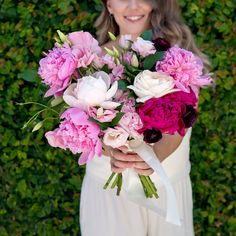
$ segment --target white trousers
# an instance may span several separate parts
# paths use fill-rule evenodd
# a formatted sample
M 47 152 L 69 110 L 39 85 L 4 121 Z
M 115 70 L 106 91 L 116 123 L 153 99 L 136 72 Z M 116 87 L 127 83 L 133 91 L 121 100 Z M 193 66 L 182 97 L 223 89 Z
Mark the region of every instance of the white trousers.
M 116 190 L 106 189 L 108 190 L 103 190 L 103 184 L 97 181 L 94 175 L 86 174 L 83 181 L 81 196 L 80 211 L 80 218 L 81 232 L 82 236 L 194 236 L 192 217 L 192 194 L 190 178 L 187 176 L 180 180 L 174 183 L 173 187 L 176 194 L 178 205 L 183 222 L 181 226 L 176 226 L 165 221 L 166 220 L 154 212 L 136 204 L 130 201 L 123 195 L 116 196 Z M 159 188 L 158 191 L 160 197 L 157 201 L 162 201 L 165 205 L 165 188 Z

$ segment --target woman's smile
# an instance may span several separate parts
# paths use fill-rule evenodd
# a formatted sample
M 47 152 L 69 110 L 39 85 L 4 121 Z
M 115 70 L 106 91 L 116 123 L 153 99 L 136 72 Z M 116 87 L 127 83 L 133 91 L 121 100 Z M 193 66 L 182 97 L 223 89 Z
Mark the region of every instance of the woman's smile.
M 137 22 L 141 20 L 142 18 L 143 20 L 144 15 L 133 15 L 131 16 L 124 16 L 125 19 L 130 22 Z

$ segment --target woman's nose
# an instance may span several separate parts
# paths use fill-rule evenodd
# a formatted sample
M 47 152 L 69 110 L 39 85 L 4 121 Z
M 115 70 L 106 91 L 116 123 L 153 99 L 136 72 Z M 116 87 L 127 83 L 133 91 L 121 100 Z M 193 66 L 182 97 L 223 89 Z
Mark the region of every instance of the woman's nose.
M 137 9 L 139 6 L 139 1 L 141 0 L 129 0 L 129 8 L 133 9 Z

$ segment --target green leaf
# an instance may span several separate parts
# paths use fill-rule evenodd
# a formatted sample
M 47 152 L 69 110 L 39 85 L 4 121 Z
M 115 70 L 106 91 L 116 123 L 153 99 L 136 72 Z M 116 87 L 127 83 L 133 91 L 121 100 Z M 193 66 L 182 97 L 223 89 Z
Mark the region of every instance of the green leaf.
M 31 69 L 27 69 L 29 70 L 26 70 L 22 73 L 20 74 L 20 78 L 26 81 L 31 82 L 36 82 L 37 72 L 38 71 Z
M 145 58 L 143 62 L 144 62 L 144 69 L 149 70 L 155 65 L 157 61 L 161 60 L 163 57 L 165 52 L 164 51 L 160 51 L 156 53 Z
M 21 193 L 20 194 L 24 197 L 26 195 L 27 185 L 25 180 L 23 179 L 19 181 L 16 188 L 17 191 Z
M 127 80 L 123 79 L 121 80 L 119 80 L 118 83 L 118 89 L 122 90 L 126 90 L 128 85 L 129 85 L 129 82 Z
M 135 78 L 137 74 L 138 74 L 143 70 L 141 70 L 130 65 L 126 64 L 125 67 L 125 73 L 131 80 L 131 81 Z
M 112 127 L 116 126 L 125 113 L 124 112 L 120 112 L 118 113 L 117 113 L 116 117 L 112 120 L 111 125 Z
M 152 30 L 148 30 L 144 32 L 143 32 L 140 37 L 144 39 L 144 40 L 148 40 L 151 41 L 152 40 L 152 36 L 153 36 Z
M 3 236 L 8 236 L 9 235 L 4 227 L 1 226 L 0 229 L 0 235 Z

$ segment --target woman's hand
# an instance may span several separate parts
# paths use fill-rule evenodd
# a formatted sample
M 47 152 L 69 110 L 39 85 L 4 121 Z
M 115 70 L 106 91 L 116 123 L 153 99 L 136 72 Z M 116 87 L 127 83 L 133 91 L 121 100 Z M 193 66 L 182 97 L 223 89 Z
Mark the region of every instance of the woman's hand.
M 127 147 L 124 146 L 117 149 L 110 148 L 111 166 L 111 170 L 114 172 L 119 173 L 123 172 L 126 168 L 133 168 L 135 172 L 141 175 L 149 176 L 150 175 L 154 172 L 152 168 L 138 155 L 137 154 L 132 152 L 128 152 L 128 151 Z

